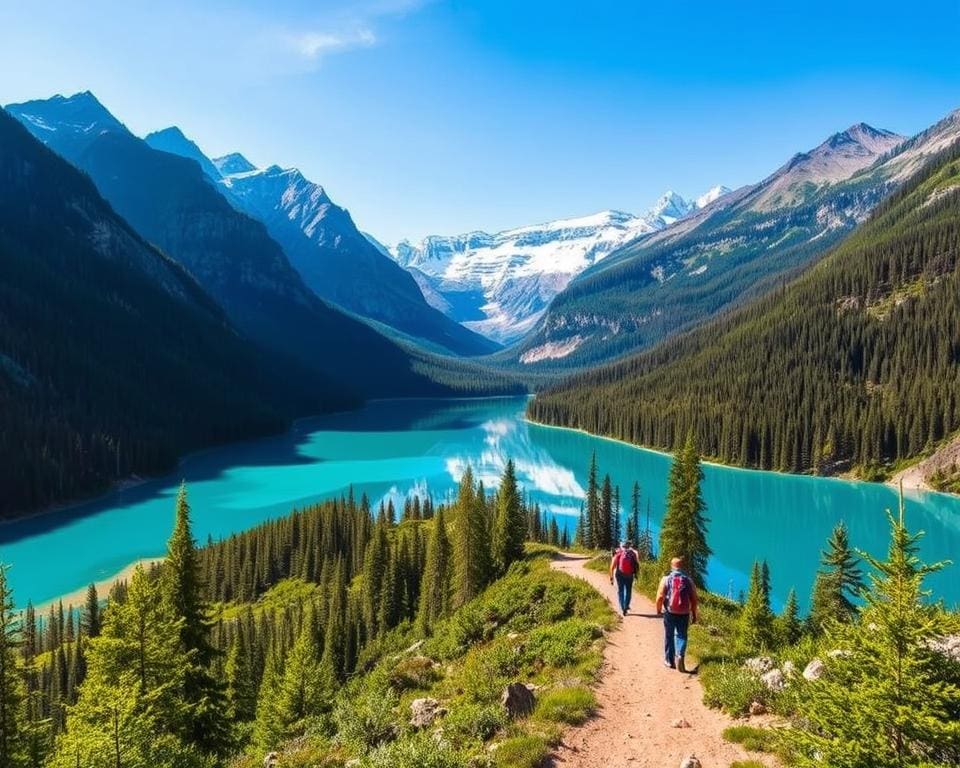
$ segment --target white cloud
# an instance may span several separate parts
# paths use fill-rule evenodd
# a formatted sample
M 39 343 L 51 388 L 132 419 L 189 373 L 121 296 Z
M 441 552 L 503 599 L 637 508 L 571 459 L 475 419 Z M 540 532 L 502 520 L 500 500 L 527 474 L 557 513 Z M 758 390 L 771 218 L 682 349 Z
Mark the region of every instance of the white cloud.
M 356 48 L 371 47 L 376 44 L 377 38 L 373 31 L 365 27 L 349 32 L 336 32 L 312 31 L 298 34 L 291 37 L 290 41 L 295 51 L 305 58 L 312 61 L 330 53 L 340 52 Z

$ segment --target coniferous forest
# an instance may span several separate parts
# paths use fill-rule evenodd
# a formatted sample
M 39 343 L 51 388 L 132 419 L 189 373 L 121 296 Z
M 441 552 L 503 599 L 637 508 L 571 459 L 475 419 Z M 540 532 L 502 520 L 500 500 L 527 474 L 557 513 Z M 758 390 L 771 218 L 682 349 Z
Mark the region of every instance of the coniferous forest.
M 940 154 L 877 208 L 871 219 L 807 273 L 743 309 L 637 357 L 580 375 L 538 395 L 528 409 L 535 420 L 583 429 L 644 445 L 676 449 L 690 433 L 705 454 L 724 462 L 763 469 L 831 474 L 852 468 L 871 478 L 895 463 L 920 457 L 960 428 L 960 149 L 956 146 Z

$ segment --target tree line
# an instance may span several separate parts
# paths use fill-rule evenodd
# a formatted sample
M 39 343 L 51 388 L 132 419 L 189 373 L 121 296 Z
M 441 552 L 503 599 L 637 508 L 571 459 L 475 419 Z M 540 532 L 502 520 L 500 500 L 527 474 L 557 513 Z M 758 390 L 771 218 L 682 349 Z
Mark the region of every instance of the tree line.
M 960 428 L 960 197 L 955 188 L 960 172 L 960 146 L 939 155 L 877 208 L 871 219 L 796 281 L 729 315 L 631 359 L 578 375 L 538 396 L 529 406 L 529 414 L 538 421 L 575 427 L 635 443 L 674 449 L 691 433 L 703 453 L 727 463 L 772 470 L 832 474 L 854 466 L 868 478 L 896 462 L 924 454 Z

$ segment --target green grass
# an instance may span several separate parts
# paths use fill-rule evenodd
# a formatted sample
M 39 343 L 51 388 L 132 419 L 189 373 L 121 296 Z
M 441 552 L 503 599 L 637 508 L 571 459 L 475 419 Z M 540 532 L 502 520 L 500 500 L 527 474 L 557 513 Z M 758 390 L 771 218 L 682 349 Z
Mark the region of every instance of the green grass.
M 746 760 L 744 761 L 735 761 L 731 763 L 730 768 L 767 768 L 762 762 L 755 760 Z
M 550 746 L 543 737 L 534 735 L 524 735 L 509 738 L 499 743 L 493 753 L 495 765 L 499 768 L 537 768 L 544 766 L 550 753 Z
M 535 713 L 537 717 L 551 722 L 575 725 L 583 723 L 595 713 L 597 704 L 595 695 L 590 689 L 584 686 L 572 686 L 553 689 L 545 693 L 538 702 Z
M 730 742 L 739 744 L 749 751 L 755 752 L 768 753 L 776 751 L 778 741 L 778 735 L 774 730 L 745 725 L 737 725 L 726 728 L 723 732 L 723 738 Z

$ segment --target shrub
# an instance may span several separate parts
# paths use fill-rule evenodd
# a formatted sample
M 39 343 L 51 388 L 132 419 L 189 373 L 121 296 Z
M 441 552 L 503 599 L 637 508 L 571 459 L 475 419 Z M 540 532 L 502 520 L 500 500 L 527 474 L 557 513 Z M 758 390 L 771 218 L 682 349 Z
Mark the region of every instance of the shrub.
M 428 688 L 442 677 L 442 671 L 432 660 L 424 656 L 413 656 L 399 660 L 390 673 L 389 678 L 389 684 L 398 691 L 424 689 Z
M 394 711 L 398 703 L 397 693 L 389 686 L 385 675 L 381 673 L 372 675 L 354 695 L 339 697 L 334 712 L 334 720 L 337 730 L 338 737 L 341 741 L 365 748 L 377 747 L 396 738 L 398 732 Z
M 465 768 L 467 762 L 447 746 L 438 742 L 427 733 L 418 733 L 377 749 L 362 763 L 365 767 L 374 768 Z
M 495 735 L 506 723 L 506 714 L 500 705 L 464 703 L 451 709 L 450 713 L 443 719 L 443 734 L 454 742 L 462 738 L 473 738 L 482 741 L 486 741 Z
M 573 686 L 556 688 L 545 693 L 540 699 L 537 705 L 536 714 L 543 719 L 554 722 L 576 725 L 581 723 L 588 719 L 596 710 L 596 699 L 592 691 L 584 686 Z
M 568 619 L 561 622 L 538 628 L 530 634 L 526 648 L 525 655 L 532 661 L 541 660 L 548 665 L 559 667 L 575 664 L 593 641 L 602 635 L 601 627 L 580 619 Z
M 700 675 L 704 686 L 704 702 L 709 706 L 722 709 L 734 715 L 746 714 L 752 702 L 757 701 L 770 708 L 774 697 L 756 675 L 736 663 L 725 663 L 704 668 Z
M 772 752 L 776 749 L 778 736 L 776 732 L 772 730 L 745 725 L 727 727 L 723 732 L 723 737 L 728 741 L 739 744 L 749 751 L 758 752 Z
M 549 747 L 545 739 L 539 736 L 516 736 L 501 742 L 493 753 L 495 765 L 501 768 L 539 768 L 545 764 L 550 752 Z
M 467 656 L 456 680 L 459 689 L 472 701 L 482 703 L 490 703 L 497 700 L 507 679 L 515 676 L 519 670 L 522 659 L 512 646 L 506 643 L 496 643 L 485 648 L 472 652 Z

